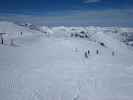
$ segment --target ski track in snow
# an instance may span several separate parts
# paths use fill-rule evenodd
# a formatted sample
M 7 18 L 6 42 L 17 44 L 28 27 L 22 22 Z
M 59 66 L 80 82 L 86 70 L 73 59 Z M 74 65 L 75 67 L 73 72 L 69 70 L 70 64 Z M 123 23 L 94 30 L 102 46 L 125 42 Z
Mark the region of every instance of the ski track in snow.
M 8 46 L 8 45 L 4 46 L 0 45 L 0 100 L 132 100 L 133 98 L 132 94 L 133 90 L 133 64 L 132 59 L 133 57 L 127 49 L 119 44 L 118 41 L 113 41 L 113 42 L 102 39 L 106 36 L 101 35 L 98 39 L 103 41 L 112 46 L 112 48 L 107 48 L 103 47 L 96 43 L 86 40 L 73 38 L 53 36 L 51 37 L 44 36 L 39 34 L 32 34 L 26 35 L 21 38 L 15 37 L 14 40 L 15 44 L 19 46 L 17 47 Z M 84 53 L 89 49 L 90 50 L 90 54 L 87 59 L 84 57 Z M 115 52 L 115 56 L 111 55 L 113 49 L 118 49 Z M 99 51 L 99 55 L 96 55 L 97 48 Z M 108 37 L 107 36 L 108 40 L 112 40 L 113 39 Z M 24 29 L 17 26 L 14 26 L 20 29 Z M 13 28 L 14 24 L 10 24 Z M 30 32 L 27 28 L 26 31 Z M 120 47 L 120 52 L 118 47 Z M 12 28 L 9 29 L 13 30 Z M 110 44 L 113 43 L 113 45 Z

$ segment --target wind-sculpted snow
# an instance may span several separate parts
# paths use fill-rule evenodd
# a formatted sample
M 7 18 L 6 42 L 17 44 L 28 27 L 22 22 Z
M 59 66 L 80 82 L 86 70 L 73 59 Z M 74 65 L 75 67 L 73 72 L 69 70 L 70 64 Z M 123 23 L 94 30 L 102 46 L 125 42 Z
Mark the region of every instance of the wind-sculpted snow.
M 33 29 L 29 28 L 30 23 L 28 26 L 17 25 L 13 23 L 5 22 L 0 22 L 0 31 L 8 33 L 8 35 L 4 36 L 4 45 L 0 44 L 0 100 L 133 100 L 133 60 L 133 51 L 129 49 L 127 45 L 125 45 L 123 41 L 120 40 L 124 39 L 118 36 L 124 32 L 132 34 L 132 29 L 128 28 L 104 27 L 106 28 L 98 27 L 67 27 L 63 26 L 59 27 L 52 27 L 42 26 L 37 29 Z M 85 52 L 87 52 L 87 57 L 84 56 Z M 13 45 L 8 45 L 7 42 Z M 4 27 L 9 26 L 6 28 Z

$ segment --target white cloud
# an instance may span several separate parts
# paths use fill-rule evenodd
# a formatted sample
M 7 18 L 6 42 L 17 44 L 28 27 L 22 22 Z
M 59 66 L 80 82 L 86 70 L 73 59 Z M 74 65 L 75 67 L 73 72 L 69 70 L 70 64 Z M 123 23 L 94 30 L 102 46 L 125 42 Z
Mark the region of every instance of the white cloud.
M 91 3 L 100 2 L 102 0 L 84 0 L 84 3 Z

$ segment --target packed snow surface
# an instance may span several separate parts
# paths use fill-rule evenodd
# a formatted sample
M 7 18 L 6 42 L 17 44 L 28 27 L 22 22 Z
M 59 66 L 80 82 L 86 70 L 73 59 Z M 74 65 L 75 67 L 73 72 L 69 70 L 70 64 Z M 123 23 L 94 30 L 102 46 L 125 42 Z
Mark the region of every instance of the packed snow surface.
M 132 47 L 130 47 L 123 42 L 123 37 L 119 38 L 122 33 L 128 34 L 126 33 L 132 34 L 133 30 L 132 28 L 127 28 L 105 27 L 104 28 L 98 27 L 63 27 L 65 26 L 57 27 L 50 27 L 43 26 L 38 29 L 31 29 L 24 26 L 20 26 L 10 22 L 0 22 L 0 32 L 3 33 L 3 32 L 8 33 L 4 36 L 4 45 L 0 44 L 0 100 L 133 100 L 133 51 Z M 89 50 L 90 52 L 86 58 L 84 54 Z M 104 43 L 104 45 L 100 45 L 100 43 Z M 98 49 L 98 55 L 96 52 Z M 112 56 L 112 51 L 114 53 Z

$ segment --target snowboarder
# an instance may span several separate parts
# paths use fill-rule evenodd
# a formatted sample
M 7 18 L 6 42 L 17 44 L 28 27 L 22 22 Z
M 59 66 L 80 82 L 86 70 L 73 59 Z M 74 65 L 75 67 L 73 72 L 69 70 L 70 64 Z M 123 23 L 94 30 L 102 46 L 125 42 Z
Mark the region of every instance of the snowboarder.
M 86 51 L 84 54 L 85 58 L 88 58 L 88 55 Z

